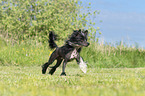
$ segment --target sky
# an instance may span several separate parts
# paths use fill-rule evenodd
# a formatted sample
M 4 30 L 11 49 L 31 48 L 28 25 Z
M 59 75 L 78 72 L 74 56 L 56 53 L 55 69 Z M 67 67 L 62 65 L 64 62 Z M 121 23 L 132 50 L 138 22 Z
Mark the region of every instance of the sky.
M 128 46 L 135 45 L 139 47 L 144 47 L 145 49 L 145 0 L 82 0 L 82 4 L 85 6 L 87 6 L 90 1 L 91 5 L 91 9 L 92 11 L 99 10 L 101 14 L 97 14 L 95 19 L 93 20 L 96 24 L 97 26 L 95 27 L 100 27 L 100 31 L 103 33 L 100 36 L 100 40 L 102 40 L 109 43 L 116 43 L 121 41 L 125 42 Z M 99 21 L 101 20 L 102 22 Z

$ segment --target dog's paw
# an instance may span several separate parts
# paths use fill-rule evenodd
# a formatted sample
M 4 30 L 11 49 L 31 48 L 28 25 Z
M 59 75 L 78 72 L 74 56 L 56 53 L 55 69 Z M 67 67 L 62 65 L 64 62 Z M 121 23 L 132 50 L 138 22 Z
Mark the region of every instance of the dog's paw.
M 60 76 L 66 76 L 66 73 L 64 72 L 62 72 Z
M 42 67 L 42 74 L 45 74 L 47 69 L 46 66 L 45 68 L 43 64 Z
M 49 74 L 53 75 L 54 71 L 55 73 L 56 68 L 52 68 L 49 72 Z

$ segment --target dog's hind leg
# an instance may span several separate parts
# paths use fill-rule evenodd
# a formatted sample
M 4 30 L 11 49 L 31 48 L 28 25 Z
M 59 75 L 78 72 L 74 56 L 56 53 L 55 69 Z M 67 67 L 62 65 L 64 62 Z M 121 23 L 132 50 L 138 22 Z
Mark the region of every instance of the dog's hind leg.
M 62 60 L 60 56 L 59 58 L 58 56 L 56 65 L 52 67 L 53 68 L 49 71 L 49 75 L 50 73 L 52 76 L 55 71 L 57 67 L 59 67 L 63 59 Z
M 66 58 L 63 63 L 61 76 L 66 76 L 65 69 L 67 62 Z
M 51 55 L 49 61 L 47 62 L 43 65 L 42 66 L 42 74 L 45 74 L 47 69 L 49 65 L 53 63 L 56 58 L 58 57 L 56 49 Z

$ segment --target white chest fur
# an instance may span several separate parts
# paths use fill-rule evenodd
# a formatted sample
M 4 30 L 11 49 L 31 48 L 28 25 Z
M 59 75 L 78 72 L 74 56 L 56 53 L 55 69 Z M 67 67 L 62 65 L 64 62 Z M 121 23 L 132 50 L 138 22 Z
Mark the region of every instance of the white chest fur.
M 76 58 L 78 54 L 77 55 L 77 51 L 78 50 L 74 49 L 70 57 L 70 59 Z

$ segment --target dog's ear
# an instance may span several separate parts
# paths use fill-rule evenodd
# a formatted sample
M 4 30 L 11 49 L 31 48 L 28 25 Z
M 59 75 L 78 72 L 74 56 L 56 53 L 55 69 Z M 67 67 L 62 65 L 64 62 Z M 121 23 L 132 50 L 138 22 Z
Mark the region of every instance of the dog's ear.
M 77 30 L 73 30 L 74 33 L 77 33 L 79 31 Z
M 85 33 L 88 33 L 88 30 L 85 30 Z
M 88 34 L 88 30 L 85 30 L 84 33 L 86 36 Z
M 81 32 L 81 29 L 77 30 L 80 32 Z
M 77 35 L 82 32 L 81 31 L 80 29 L 79 29 L 80 30 L 75 30 L 73 31 L 74 35 L 78 36 Z

